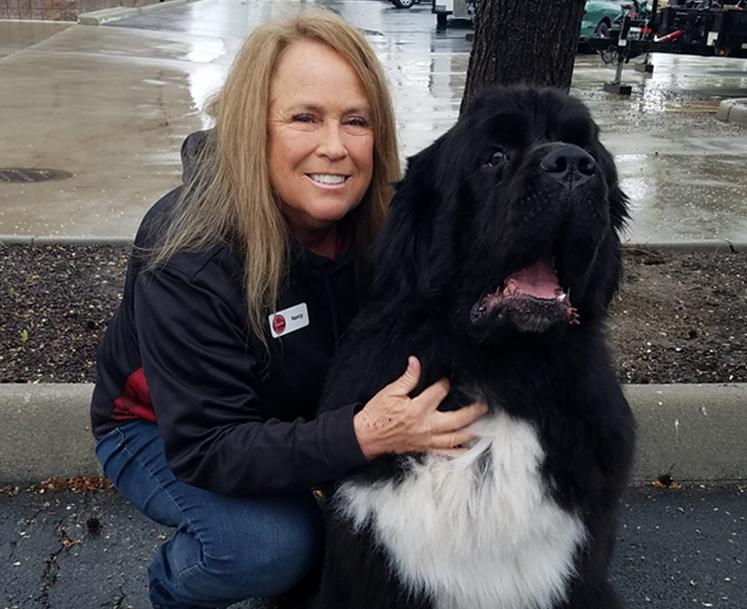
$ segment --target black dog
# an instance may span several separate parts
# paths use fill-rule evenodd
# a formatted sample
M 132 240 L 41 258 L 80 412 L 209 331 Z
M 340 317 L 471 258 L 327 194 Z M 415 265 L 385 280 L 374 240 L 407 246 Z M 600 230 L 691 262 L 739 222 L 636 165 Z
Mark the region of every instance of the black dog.
M 439 456 L 386 457 L 336 486 L 327 503 L 328 531 L 322 582 L 311 606 L 317 609 L 614 609 L 621 606 L 607 581 L 618 503 L 628 478 L 634 444 L 633 419 L 611 366 L 605 340 L 606 308 L 620 281 L 622 269 L 618 232 L 626 219 L 626 198 L 619 188 L 613 158 L 598 141 L 598 128 L 581 102 L 550 89 L 498 88 L 482 93 L 453 128 L 410 161 L 405 179 L 399 184 L 387 224 L 375 251 L 375 279 L 370 300 L 348 334 L 329 379 L 324 404 L 363 403 L 402 372 L 408 355 L 417 355 L 422 363 L 421 388 L 444 376 L 450 379 L 453 391 L 442 408 L 453 408 L 482 398 L 491 410 L 476 426 L 480 437 L 467 454 L 455 459 Z

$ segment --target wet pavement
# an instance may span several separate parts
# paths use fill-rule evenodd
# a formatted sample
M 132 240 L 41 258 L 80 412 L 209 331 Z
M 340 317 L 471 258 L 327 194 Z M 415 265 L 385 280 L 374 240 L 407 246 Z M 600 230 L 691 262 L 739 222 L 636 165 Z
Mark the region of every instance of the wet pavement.
M 0 168 L 31 167 L 68 171 L 72 178 L 36 183 L 0 183 L 0 234 L 131 237 L 145 210 L 159 195 L 179 183 L 179 146 L 185 134 L 208 124 L 200 111 L 210 94 L 217 90 L 243 38 L 258 24 L 314 4 L 325 5 L 363 29 L 384 64 L 392 85 L 403 159 L 431 142 L 455 121 L 465 80 L 470 47 L 461 29 L 438 34 L 427 2 L 408 11 L 397 10 L 382 0 L 347 0 L 308 2 L 202 0 L 98 26 L 0 21 L 0 135 Z M 601 92 L 601 87 L 615 72 L 595 55 L 578 56 L 572 91 L 588 104 L 601 127 L 603 141 L 617 156 L 623 187 L 631 197 L 633 217 L 627 238 L 636 241 L 712 239 L 747 240 L 747 127 L 716 120 L 718 103 L 726 97 L 747 97 L 747 60 L 653 55 L 654 75 L 643 75 L 626 66 L 624 79 L 635 88 L 628 99 Z
M 168 529 L 154 525 L 112 491 L 77 494 L 66 492 L 43 493 L 23 491 L 14 496 L 0 495 L 0 609 L 77 609 L 85 608 L 145 609 L 149 606 L 146 589 L 147 565 L 155 547 L 169 535 Z M 747 490 L 736 486 L 708 486 L 676 490 L 632 489 L 624 502 L 611 575 L 627 609 L 744 609 L 747 605 Z M 244 603 L 232 609 L 255 607 L 255 603 Z

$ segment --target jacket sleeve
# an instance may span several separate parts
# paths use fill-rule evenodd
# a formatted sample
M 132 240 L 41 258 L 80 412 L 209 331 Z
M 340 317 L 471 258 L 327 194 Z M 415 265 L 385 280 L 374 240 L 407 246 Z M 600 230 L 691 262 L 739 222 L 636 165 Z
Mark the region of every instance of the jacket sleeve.
M 236 283 L 212 267 L 199 275 L 199 279 L 169 265 L 154 272 L 141 273 L 135 284 L 135 318 L 143 366 L 153 405 L 164 442 L 168 462 L 177 477 L 189 483 L 226 495 L 242 495 L 296 492 L 338 479 L 366 462 L 356 439 L 353 426 L 354 405 L 349 405 L 307 421 L 300 418 L 289 423 L 275 419 L 263 420 L 259 413 L 253 365 L 257 362 L 247 343 L 244 312 L 237 311 Z

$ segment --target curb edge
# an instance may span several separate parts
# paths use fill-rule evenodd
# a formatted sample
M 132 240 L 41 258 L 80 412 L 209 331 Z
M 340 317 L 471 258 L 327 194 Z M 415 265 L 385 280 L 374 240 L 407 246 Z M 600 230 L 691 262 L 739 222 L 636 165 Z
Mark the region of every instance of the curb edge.
M 117 20 L 149 12 L 155 10 L 165 8 L 169 8 L 186 4 L 187 0 L 168 0 L 161 2 L 157 2 L 148 5 L 137 7 L 114 7 L 78 14 L 78 23 L 82 25 L 95 26 L 102 25 L 108 22 Z
M 26 235 L 6 234 L 0 234 L 0 245 L 76 245 L 131 246 L 134 238 L 121 236 L 116 237 L 70 236 Z M 711 239 L 705 240 L 646 242 L 623 241 L 621 246 L 629 248 L 642 248 L 680 251 L 747 252 L 747 241 L 723 239 Z

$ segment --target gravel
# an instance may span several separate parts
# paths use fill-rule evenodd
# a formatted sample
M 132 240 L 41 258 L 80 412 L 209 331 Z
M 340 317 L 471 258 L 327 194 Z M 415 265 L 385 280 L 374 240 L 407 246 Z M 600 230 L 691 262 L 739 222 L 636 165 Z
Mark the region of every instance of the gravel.
M 625 247 L 626 276 L 621 290 L 611 306 L 610 333 L 619 379 L 626 383 L 705 383 L 747 382 L 747 329 L 744 323 L 747 294 L 747 256 L 743 253 L 692 253 Z M 0 383 L 64 383 L 93 382 L 95 378 L 95 351 L 110 318 L 120 301 L 129 249 L 123 246 L 39 245 L 0 245 Z

